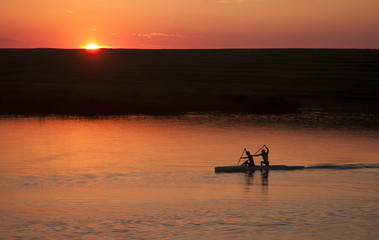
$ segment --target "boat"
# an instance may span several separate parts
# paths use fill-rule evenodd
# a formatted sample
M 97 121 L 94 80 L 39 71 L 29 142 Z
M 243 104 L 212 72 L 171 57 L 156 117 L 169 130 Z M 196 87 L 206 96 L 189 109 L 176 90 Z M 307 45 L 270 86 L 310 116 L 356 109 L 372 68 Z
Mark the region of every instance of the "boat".
M 215 167 L 215 172 L 249 172 L 259 170 L 267 170 L 265 171 L 274 170 L 296 170 L 303 169 L 306 167 L 304 166 L 294 166 L 280 165 L 260 166 L 249 166 L 237 165 L 235 166 L 229 166 Z

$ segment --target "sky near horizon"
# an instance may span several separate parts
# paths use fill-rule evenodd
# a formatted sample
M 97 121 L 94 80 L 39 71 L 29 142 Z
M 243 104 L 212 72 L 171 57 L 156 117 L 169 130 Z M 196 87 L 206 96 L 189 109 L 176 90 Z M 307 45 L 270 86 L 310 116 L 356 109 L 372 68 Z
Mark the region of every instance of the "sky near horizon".
M 81 48 L 92 42 L 104 47 L 123 48 L 179 48 L 344 48 L 379 48 L 379 0 L 64 0 L 0 0 L 1 19 L 0 24 L 0 48 Z

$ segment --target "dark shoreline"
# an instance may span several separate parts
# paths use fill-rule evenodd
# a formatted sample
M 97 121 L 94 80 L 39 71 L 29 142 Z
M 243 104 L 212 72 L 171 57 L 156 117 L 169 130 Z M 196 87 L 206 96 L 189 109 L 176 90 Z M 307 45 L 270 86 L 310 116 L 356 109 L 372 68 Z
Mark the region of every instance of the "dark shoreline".
M 210 112 L 254 114 L 281 114 L 301 112 L 301 108 L 310 109 L 322 109 L 329 112 L 379 113 L 379 50 L 361 49 L 239 49 L 159 50 L 117 49 L 104 49 L 96 56 L 87 54 L 82 49 L 0 49 L 0 115 L 76 115 L 80 116 L 144 114 L 149 115 L 168 115 L 183 114 L 187 112 Z

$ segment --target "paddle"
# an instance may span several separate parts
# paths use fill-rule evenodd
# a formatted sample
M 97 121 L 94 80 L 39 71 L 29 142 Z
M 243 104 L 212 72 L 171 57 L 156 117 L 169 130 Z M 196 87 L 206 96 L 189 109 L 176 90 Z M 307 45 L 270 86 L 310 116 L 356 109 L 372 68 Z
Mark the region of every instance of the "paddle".
M 239 165 L 239 163 L 242 157 L 246 150 L 246 149 L 245 147 L 238 161 L 237 165 Z
M 267 145 L 264 145 L 256 151 L 253 155 L 257 154 L 262 148 L 266 146 Z
M 246 151 L 246 148 L 244 148 L 244 150 L 241 155 L 238 161 L 237 165 L 239 165 L 241 159 L 243 155 Z M 265 145 L 264 145 L 256 151 L 253 155 L 257 154 L 261 149 L 265 147 Z

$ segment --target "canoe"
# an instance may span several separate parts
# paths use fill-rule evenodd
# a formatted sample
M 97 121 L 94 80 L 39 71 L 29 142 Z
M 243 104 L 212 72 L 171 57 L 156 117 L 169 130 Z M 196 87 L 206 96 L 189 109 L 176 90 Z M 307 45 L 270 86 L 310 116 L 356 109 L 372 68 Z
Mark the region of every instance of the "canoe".
M 231 166 L 215 167 L 215 172 L 246 172 L 260 170 L 294 170 L 303 169 L 306 167 L 302 166 L 297 166 L 277 165 L 272 165 L 270 166 L 254 166 L 256 167 L 248 166 Z

